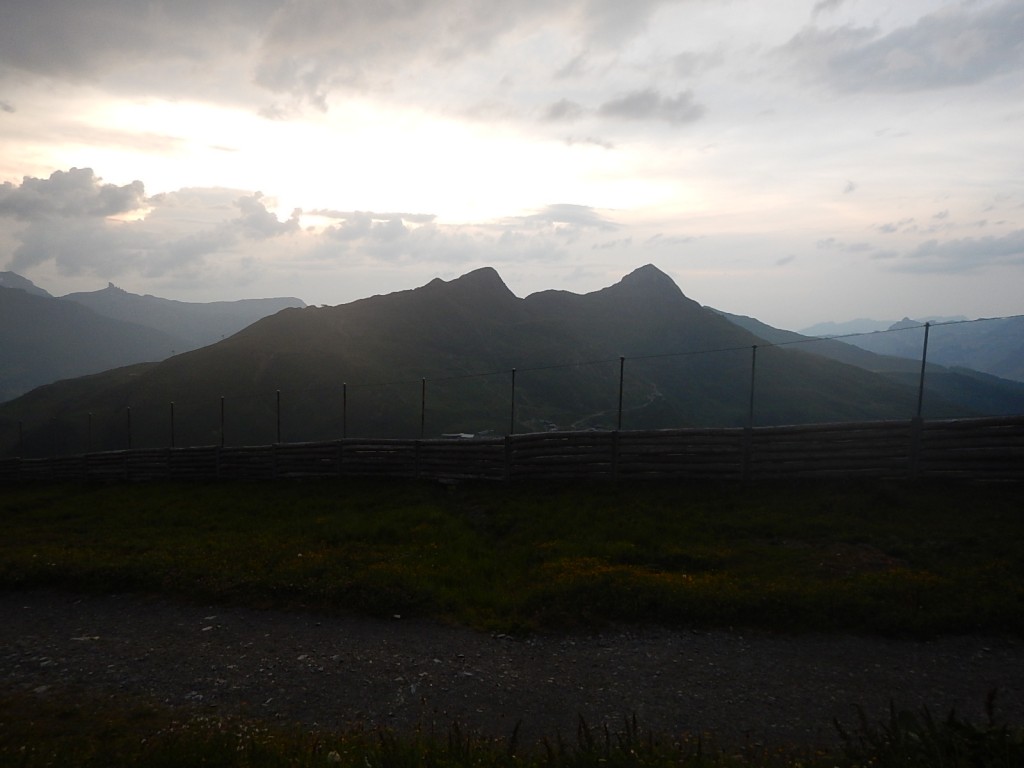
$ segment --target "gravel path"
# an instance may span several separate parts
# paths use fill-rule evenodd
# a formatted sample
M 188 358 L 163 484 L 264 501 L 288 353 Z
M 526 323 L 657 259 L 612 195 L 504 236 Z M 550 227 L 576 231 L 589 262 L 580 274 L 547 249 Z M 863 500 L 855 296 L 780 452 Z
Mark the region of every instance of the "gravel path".
M 101 695 L 129 694 L 176 706 L 195 704 L 207 710 L 330 727 L 435 725 L 444 730 L 452 721 L 495 736 L 508 737 L 520 720 L 524 744 L 557 731 L 573 739 L 579 718 L 616 729 L 635 712 L 641 727 L 672 733 L 714 731 L 720 744 L 793 742 L 826 746 L 837 741 L 831 718 L 853 725 L 858 704 L 874 719 L 887 715 L 889 703 L 944 715 L 954 706 L 960 715 L 983 722 L 985 695 L 999 688 L 998 710 L 1010 723 L 1024 723 L 1024 643 L 1016 639 L 962 637 L 920 642 L 841 636 L 780 636 L 752 633 L 629 628 L 590 634 L 556 634 L 519 639 L 400 618 L 382 620 L 197 605 L 136 596 L 88 596 L 38 591 L 0 593 L 0 683 L 9 691 L 33 691 L 39 695 L 84 689 Z

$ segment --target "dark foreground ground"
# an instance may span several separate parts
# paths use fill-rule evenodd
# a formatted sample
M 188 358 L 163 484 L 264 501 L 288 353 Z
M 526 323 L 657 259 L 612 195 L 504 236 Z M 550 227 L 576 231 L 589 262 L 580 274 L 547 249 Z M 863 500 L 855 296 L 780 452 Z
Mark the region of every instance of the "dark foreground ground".
M 1013 638 L 957 637 L 924 642 L 866 637 L 627 628 L 582 634 L 545 634 L 515 638 L 397 617 L 385 620 L 199 605 L 137 596 L 98 596 L 46 591 L 0 592 L 0 686 L 13 695 L 132 698 L 192 710 L 328 728 L 366 726 L 446 728 L 453 722 L 491 736 L 508 737 L 519 726 L 521 744 L 559 733 L 573 739 L 581 716 L 588 725 L 616 728 L 635 714 L 641 728 L 668 733 L 712 731 L 721 745 L 751 743 L 833 746 L 838 741 L 832 718 L 854 727 L 859 706 L 872 721 L 887 718 L 890 705 L 916 710 L 926 707 L 941 718 L 954 708 L 961 717 L 984 723 L 986 698 L 997 689 L 996 713 L 1009 724 L 1024 724 L 1024 643 Z

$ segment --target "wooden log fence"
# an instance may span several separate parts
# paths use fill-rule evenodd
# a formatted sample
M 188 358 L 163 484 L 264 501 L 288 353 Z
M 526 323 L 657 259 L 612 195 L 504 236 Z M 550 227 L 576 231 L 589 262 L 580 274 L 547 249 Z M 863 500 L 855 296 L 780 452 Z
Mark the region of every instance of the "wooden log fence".
M 546 432 L 477 439 L 378 439 L 344 438 L 332 441 L 240 447 L 210 446 L 110 451 L 67 456 L 0 460 L 0 485 L 22 482 L 132 482 L 162 480 L 262 480 L 305 477 L 386 477 L 522 481 L 570 479 L 609 480 L 757 480 L 840 477 L 906 478 L 948 478 L 999 481 L 1024 481 L 1024 416 L 923 422 L 919 420 L 712 429 L 708 428 L 626 431 Z

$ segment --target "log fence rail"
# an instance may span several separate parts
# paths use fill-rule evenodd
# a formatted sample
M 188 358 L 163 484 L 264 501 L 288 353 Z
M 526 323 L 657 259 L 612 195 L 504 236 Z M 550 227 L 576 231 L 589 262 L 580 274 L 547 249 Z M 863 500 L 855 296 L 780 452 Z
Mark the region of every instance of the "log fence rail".
M 1024 416 L 928 421 L 921 420 L 758 427 L 706 428 L 624 431 L 545 432 L 472 439 L 377 439 L 345 438 L 329 441 L 238 447 L 209 446 L 109 451 L 47 458 L 13 458 L 0 460 L 0 485 L 29 481 L 46 482 L 189 480 L 267 480 L 279 478 L 368 476 L 503 481 L 574 479 L 611 480 L 757 480 L 830 477 L 939 478 L 1004 481 L 1024 481 Z

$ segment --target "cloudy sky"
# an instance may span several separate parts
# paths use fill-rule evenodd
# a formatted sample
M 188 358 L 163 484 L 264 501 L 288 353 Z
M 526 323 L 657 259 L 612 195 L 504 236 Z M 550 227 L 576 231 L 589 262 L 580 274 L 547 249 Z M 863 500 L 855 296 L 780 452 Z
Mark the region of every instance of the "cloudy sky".
M 582 293 L 609 285 L 640 265 L 655 263 L 698 302 L 796 330 L 822 320 L 938 315 L 992 316 L 1024 313 L 1024 3 L 1020 0 L 500 0 L 8 0 L 0 6 L 0 267 L 26 276 L 55 295 L 116 284 L 130 291 L 193 301 L 291 294 L 311 303 L 336 304 L 494 265 L 517 296 L 552 287 Z

